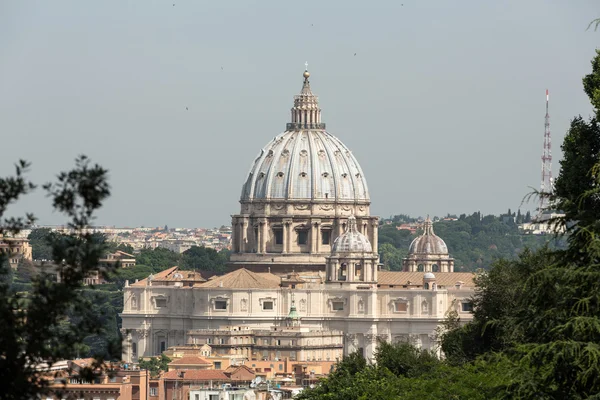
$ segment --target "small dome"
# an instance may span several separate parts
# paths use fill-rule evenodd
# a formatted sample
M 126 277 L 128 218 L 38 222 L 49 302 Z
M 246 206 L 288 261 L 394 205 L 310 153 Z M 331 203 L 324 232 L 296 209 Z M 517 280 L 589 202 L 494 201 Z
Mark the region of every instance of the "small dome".
M 448 249 L 445 243 L 441 238 L 434 234 L 431 220 L 430 220 L 428 216 L 424 224 L 424 233 L 413 240 L 409 248 L 409 254 L 434 254 L 439 255 L 441 254 L 448 255 Z
M 435 279 L 435 275 L 433 273 L 429 272 L 428 272 L 424 274 L 423 278 L 426 279 Z
M 348 218 L 348 225 L 345 233 L 338 237 L 334 242 L 332 248 L 332 253 L 372 253 L 372 247 L 367 237 L 359 232 L 357 231 L 356 219 L 353 215 Z

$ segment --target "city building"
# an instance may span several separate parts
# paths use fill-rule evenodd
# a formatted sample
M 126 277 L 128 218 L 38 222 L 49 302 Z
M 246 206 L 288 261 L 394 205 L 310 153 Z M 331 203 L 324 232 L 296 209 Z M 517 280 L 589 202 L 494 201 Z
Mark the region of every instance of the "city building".
M 147 400 L 147 389 L 149 382 L 148 372 L 144 370 L 135 370 L 123 368 L 119 365 L 107 365 L 105 371 L 100 373 L 93 381 L 88 381 L 80 375 L 81 369 L 92 367 L 93 359 L 78 359 L 59 363 L 62 369 L 55 368 L 47 374 L 50 392 L 46 397 L 46 400 L 76 399 L 89 400 Z
M 132 267 L 136 265 L 136 260 L 134 255 L 125 252 L 120 250 L 118 250 L 113 253 L 107 254 L 105 258 L 99 260 L 100 265 L 107 266 L 111 266 L 118 265 L 122 268 Z
M 233 353 L 247 359 L 250 365 L 265 362 L 276 365 L 275 359 L 299 362 L 334 362 L 343 355 L 358 351 L 372 362 L 379 340 L 411 342 L 420 347 L 438 351 L 438 328 L 450 311 L 456 311 L 463 322 L 472 319 L 470 299 L 474 292 L 473 273 L 453 273 L 453 261 L 442 239 L 434 235 L 432 221 L 426 220 L 424 234 L 413 242 L 405 271 L 382 271 L 379 264 L 377 246 L 378 218 L 370 215 L 370 199 L 365 176 L 352 152 L 337 138 L 325 130 L 317 97 L 313 95 L 309 81 L 310 74 L 305 70 L 301 93 L 294 98 L 291 120 L 285 132 L 277 136 L 263 148 L 250 169 L 242 188 L 240 212 L 232 217 L 232 239 L 231 272 L 205 280 L 200 275 L 184 278 L 186 272 L 172 268 L 124 287 L 123 338 L 123 359 L 129 361 L 160 354 L 172 346 L 209 345 L 224 353 Z
M 12 269 L 17 269 L 18 265 L 21 261 L 32 261 L 32 248 L 27 238 L 23 237 L 8 237 L 0 234 L 0 253 L 7 257 L 8 262 Z

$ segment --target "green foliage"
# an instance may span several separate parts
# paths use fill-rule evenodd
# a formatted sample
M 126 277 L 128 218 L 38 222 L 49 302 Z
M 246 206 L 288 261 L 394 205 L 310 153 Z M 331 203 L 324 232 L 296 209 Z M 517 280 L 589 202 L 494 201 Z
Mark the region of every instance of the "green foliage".
M 0 279 L 0 376 L 3 383 L 2 397 L 6 399 L 37 398 L 45 393 L 49 381 L 42 376 L 43 371 L 37 371 L 36 366 L 43 362 L 50 365 L 58 360 L 75 358 L 81 350 L 85 350 L 84 339 L 92 335 L 101 333 L 104 322 L 92 312 L 92 302 L 80 294 L 83 280 L 92 271 L 99 270 L 98 261 L 105 251 L 104 243 L 91 235 L 85 233 L 85 228 L 90 225 L 95 212 L 109 195 L 109 188 L 106 178 L 108 172 L 96 164 L 92 166 L 85 156 L 77 158 L 75 169 L 58 174 L 56 183 L 43 185 L 56 211 L 63 212 L 70 220 L 69 225 L 76 234 L 51 237 L 52 259 L 61 266 L 61 283 L 54 282 L 44 274 L 31 277 L 30 291 L 18 293 L 6 279 Z M 15 177 L 0 179 L 0 217 L 7 211 L 6 207 L 36 187 L 24 177 L 29 165 L 22 161 L 17 165 Z M 0 231 L 15 233 L 34 221 L 33 215 L 29 214 L 24 218 L 9 218 L 2 221 Z M 101 366 L 101 356 L 97 362 L 80 373 L 85 379 L 92 379 L 95 368 Z M 0 262 L 0 276 L 5 276 L 9 273 L 4 262 Z M 108 353 L 118 357 L 118 349 L 110 346 Z M 102 273 L 109 271 L 99 269 Z
M 417 377 L 431 373 L 435 367 L 439 364 L 439 360 L 435 354 L 429 351 L 418 349 L 407 343 L 391 344 L 387 342 L 380 342 L 378 348 L 375 358 L 378 366 L 387 369 L 397 376 L 413 377 Z
M 218 252 L 216 250 L 202 246 L 193 246 L 181 254 L 159 247 L 153 250 L 149 249 L 143 249 L 136 258 L 137 263 L 141 264 L 159 271 L 175 266 L 179 266 L 182 270 L 214 271 L 221 272 L 225 271 L 225 266 L 229 258 L 229 254 L 226 250 Z
M 183 269 L 197 270 L 201 271 L 205 270 L 223 272 L 225 271 L 225 266 L 228 260 L 229 255 L 226 251 L 218 252 L 213 249 L 204 247 L 194 246 L 182 253 L 182 265 Z
M 488 269 L 497 259 L 516 259 L 521 251 L 526 248 L 537 249 L 547 245 L 551 248 L 564 248 L 564 240 L 548 236 L 524 235 L 518 229 L 515 219 L 520 219 L 521 223 L 531 221 L 529 211 L 525 216 L 510 211 L 506 214 L 499 216 L 490 215 L 484 216 L 477 212 L 470 215 L 462 214 L 457 221 L 439 221 L 434 224 L 435 233 L 442 238 L 447 244 L 451 254 L 455 259 L 455 271 L 474 271 L 480 268 Z M 381 225 L 379 232 L 379 251 L 380 259 L 386 269 L 398 271 L 402 270 L 402 259 L 408 255 L 408 250 L 411 242 L 420 233 L 412 234 L 407 230 L 396 230 L 396 224 Z
M 33 229 L 29 235 L 28 238 L 32 247 L 32 258 L 35 260 L 52 260 L 52 250 L 51 239 L 54 234 L 53 234 L 49 228 L 40 228 L 38 229 Z
M 393 344 L 381 343 L 376 357 L 378 362 L 374 365 L 369 365 L 360 354 L 354 353 L 343 359 L 332 373 L 313 389 L 306 389 L 297 398 L 302 400 L 317 399 L 339 400 L 394 399 L 429 399 L 433 400 L 460 399 L 499 399 L 506 398 L 506 390 L 512 383 L 509 366 L 513 365 L 507 358 L 498 358 L 494 363 L 481 361 L 463 366 L 450 366 L 430 352 L 422 351 L 409 344 Z
M 563 143 L 564 157 L 553 195 L 541 194 L 548 197 L 553 207 L 564 211 L 565 216 L 552 221 L 569 229 L 568 248 L 561 250 L 542 249 L 535 252 L 524 252 L 518 260 L 497 263 L 488 274 L 477 280 L 479 290 L 474 298 L 475 310 L 473 322 L 449 331 L 444 337 L 443 347 L 454 359 L 473 360 L 478 354 L 480 359 L 500 351 L 510 363 L 508 371 L 513 378 L 506 391 L 509 398 L 579 399 L 600 398 L 600 130 L 595 117 L 586 122 L 579 116 L 573 120 Z M 597 109 L 600 90 L 600 51 L 592 64 L 593 72 L 584 79 L 584 89 Z
M 155 378 L 159 375 L 161 371 L 168 371 L 168 365 L 171 361 L 171 359 L 163 354 L 159 357 L 152 357 L 145 359 L 139 361 L 139 368 L 143 370 L 147 370 L 151 372 L 151 377 Z
M 148 267 L 157 268 L 167 269 L 180 264 L 180 255 L 174 252 L 164 248 L 158 247 L 154 249 L 144 249 L 140 251 L 136 258 L 136 263 L 148 266 Z

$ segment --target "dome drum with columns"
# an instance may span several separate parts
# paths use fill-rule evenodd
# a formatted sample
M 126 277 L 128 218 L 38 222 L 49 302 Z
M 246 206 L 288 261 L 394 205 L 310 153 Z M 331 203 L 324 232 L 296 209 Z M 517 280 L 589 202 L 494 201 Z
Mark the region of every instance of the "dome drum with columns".
M 338 139 L 324 129 L 317 97 L 311 91 L 308 71 L 305 71 L 302 92 L 294 98 L 294 105 L 291 110 L 291 120 L 285 132 L 277 136 L 263 148 L 251 167 L 241 193 L 241 213 L 232 217 L 232 253 L 229 264 L 234 268 L 244 267 L 256 271 L 275 271 L 285 273 L 295 270 L 325 270 L 325 257 L 331 253 L 333 241 L 346 230 L 347 218 L 352 215 L 356 216 L 357 230 L 369 238 L 372 243 L 377 243 L 378 218 L 370 216 L 370 200 L 367 184 L 361 167 L 351 151 Z M 376 245 L 372 252 L 377 253 Z
M 403 270 L 407 272 L 454 272 L 454 259 L 450 257 L 447 246 L 443 240 L 434 233 L 432 220 L 428 216 L 423 225 L 423 233 L 413 240 L 409 248 L 409 255 L 403 259 Z

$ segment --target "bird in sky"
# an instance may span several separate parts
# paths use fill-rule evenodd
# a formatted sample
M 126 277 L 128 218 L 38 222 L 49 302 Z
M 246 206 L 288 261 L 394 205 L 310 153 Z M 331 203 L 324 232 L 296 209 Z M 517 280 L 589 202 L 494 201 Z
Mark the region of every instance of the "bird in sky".
M 188 107 L 186 107 L 186 110 L 188 110 Z
M 356 54 L 358 53 L 354 53 L 354 56 L 358 55 Z

